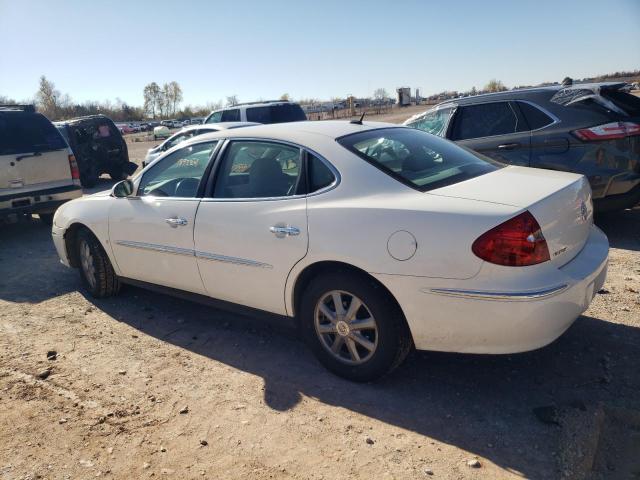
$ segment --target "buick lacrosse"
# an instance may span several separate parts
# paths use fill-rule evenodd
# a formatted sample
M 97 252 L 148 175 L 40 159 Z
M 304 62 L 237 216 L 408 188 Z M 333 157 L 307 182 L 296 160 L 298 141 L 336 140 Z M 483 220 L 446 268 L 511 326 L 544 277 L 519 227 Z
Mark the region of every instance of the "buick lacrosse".
M 263 125 L 202 135 L 173 147 L 132 179 L 116 183 L 112 190 L 73 200 L 59 208 L 54 218 L 53 239 L 63 265 L 78 268 L 85 288 L 96 298 L 116 295 L 122 282 L 144 286 L 229 306 L 241 306 L 294 318 L 309 347 L 330 371 L 352 380 L 367 381 L 384 375 L 400 364 L 410 349 L 497 354 L 521 352 L 541 347 L 559 337 L 588 306 L 605 281 L 609 240 L 594 224 L 590 185 L 582 175 L 503 165 L 423 131 L 383 123 L 334 121 Z

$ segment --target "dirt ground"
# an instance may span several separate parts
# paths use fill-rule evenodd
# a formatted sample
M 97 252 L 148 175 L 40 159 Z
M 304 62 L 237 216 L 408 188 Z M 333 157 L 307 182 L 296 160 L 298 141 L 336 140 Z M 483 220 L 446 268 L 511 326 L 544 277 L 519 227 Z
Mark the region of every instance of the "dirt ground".
M 59 264 L 48 229 L 35 220 L 0 227 L 0 479 L 176 478 L 181 479 L 475 479 L 516 478 L 627 479 L 640 477 L 640 208 L 597 219 L 611 241 L 609 275 L 605 286 L 592 305 L 558 341 L 538 351 L 518 355 L 490 356 L 414 352 L 394 374 L 374 384 L 355 384 L 339 379 L 324 370 L 306 349 L 290 326 L 244 317 L 131 287 L 112 299 L 95 301 L 81 290 L 78 273 Z M 131 143 L 131 157 L 140 160 L 150 142 Z

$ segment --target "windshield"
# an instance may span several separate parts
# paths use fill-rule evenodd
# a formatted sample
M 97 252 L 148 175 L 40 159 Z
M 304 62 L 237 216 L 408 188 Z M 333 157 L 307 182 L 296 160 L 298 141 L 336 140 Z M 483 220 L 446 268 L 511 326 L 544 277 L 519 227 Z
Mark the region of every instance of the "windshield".
M 416 118 L 407 122 L 405 125 L 414 128 L 445 138 L 448 124 L 452 116 L 454 109 L 453 107 L 448 107 L 446 108 L 436 108 L 428 111 Z
M 399 181 L 421 191 L 432 190 L 473 178 L 496 170 L 503 165 L 480 156 L 451 142 L 415 129 L 401 127 L 371 130 L 342 137 L 337 140 L 341 145 Z

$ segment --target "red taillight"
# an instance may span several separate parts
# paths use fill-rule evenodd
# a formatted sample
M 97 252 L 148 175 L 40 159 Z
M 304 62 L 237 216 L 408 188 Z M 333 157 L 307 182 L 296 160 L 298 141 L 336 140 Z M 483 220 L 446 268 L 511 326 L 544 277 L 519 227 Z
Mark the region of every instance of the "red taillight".
M 81 179 L 80 178 L 80 173 L 77 162 L 74 155 L 68 155 L 69 164 L 71 172 L 72 178 L 72 179 L 77 180 Z
M 574 131 L 572 133 L 581 140 L 586 141 L 595 141 L 617 139 L 623 138 L 636 135 L 640 135 L 640 124 L 629 122 L 612 122 L 606 124 Z
M 487 262 L 507 266 L 527 266 L 541 263 L 550 260 L 548 247 L 539 224 L 528 210 L 521 214 L 497 226 L 483 234 L 473 243 L 472 248 L 473 253 Z

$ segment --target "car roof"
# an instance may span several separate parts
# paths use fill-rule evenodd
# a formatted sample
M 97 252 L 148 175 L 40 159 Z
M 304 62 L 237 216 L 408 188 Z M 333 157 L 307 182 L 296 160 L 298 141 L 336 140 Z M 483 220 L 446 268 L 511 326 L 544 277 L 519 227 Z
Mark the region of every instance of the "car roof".
M 334 120 L 332 121 L 305 121 L 270 124 L 261 124 L 253 126 L 203 134 L 181 143 L 183 146 L 221 138 L 248 137 L 287 141 L 300 144 L 312 148 L 316 145 L 326 144 L 328 140 L 334 140 L 345 135 L 383 128 L 403 128 L 402 125 L 380 122 L 372 122 L 352 123 L 347 120 Z
M 261 125 L 260 123 L 252 122 L 217 122 L 219 123 L 201 124 L 194 124 L 188 125 L 184 127 L 177 133 L 181 132 L 185 132 L 198 129 L 209 129 L 214 132 L 220 130 L 234 129 L 240 127 L 259 125 Z
M 105 120 L 103 119 L 111 120 L 110 118 L 104 115 L 100 114 L 95 114 L 97 115 L 92 115 L 80 117 L 64 120 L 53 122 L 55 126 L 61 126 L 66 124 L 81 123 L 84 121 L 99 120 Z
M 458 105 L 462 106 L 470 104 L 481 103 L 488 101 L 511 100 L 523 100 L 547 96 L 548 97 L 561 90 L 568 89 L 589 89 L 596 90 L 605 87 L 612 87 L 623 86 L 625 83 L 615 82 L 594 82 L 590 83 L 575 83 L 572 85 L 560 85 L 560 84 L 503 91 L 501 92 L 486 93 L 467 97 L 450 99 L 437 104 L 432 108 L 440 108 L 446 105 Z

